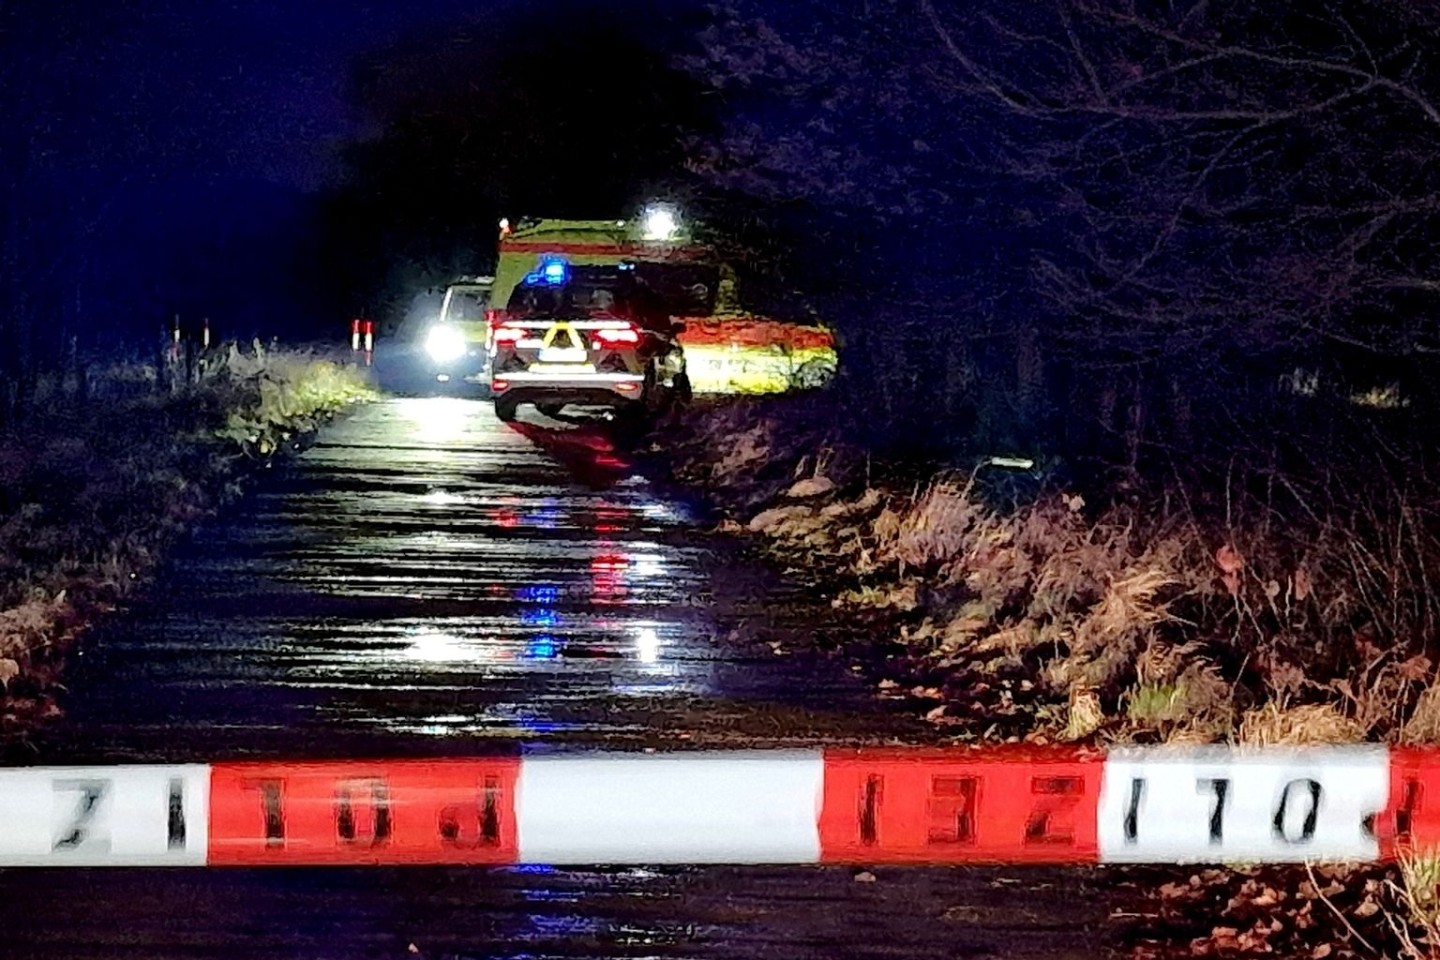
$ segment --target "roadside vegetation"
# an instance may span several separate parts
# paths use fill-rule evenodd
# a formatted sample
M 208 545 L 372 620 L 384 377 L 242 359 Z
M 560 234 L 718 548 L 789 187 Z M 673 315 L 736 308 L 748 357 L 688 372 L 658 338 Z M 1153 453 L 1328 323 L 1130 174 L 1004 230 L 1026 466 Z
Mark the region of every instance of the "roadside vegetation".
M 57 708 L 54 700 L 67 647 L 86 627 L 125 604 L 142 588 L 175 540 L 238 493 L 246 475 L 289 447 L 299 446 L 327 417 L 372 394 L 363 372 L 318 353 L 284 349 L 266 350 L 258 341 L 246 348 L 231 343 L 194 359 L 188 367 L 137 361 L 92 368 L 88 373 L 41 378 L 30 415 L 0 436 L 0 737 L 11 740 Z
M 1303 745 L 1371 741 L 1418 745 L 1440 741 L 1440 609 L 1432 580 L 1440 569 L 1440 494 L 1421 447 L 1406 444 L 1406 425 L 1348 398 L 1310 419 L 1371 449 L 1339 458 L 1336 437 L 1323 445 L 1297 421 L 1291 454 L 1247 458 L 1244 442 L 1219 472 L 1197 459 L 1160 470 L 1092 468 L 1007 455 L 938 459 L 886 457 L 858 444 L 839 397 L 829 391 L 771 398 L 740 398 L 695 405 L 669 426 L 665 457 L 674 480 L 702 489 L 724 514 L 719 529 L 749 537 L 823 595 L 856 627 L 845 655 L 878 692 L 926 717 L 943 740 L 998 743 Z M 1156 912 L 1133 923 L 1136 956 L 1227 956 L 1435 956 L 1440 944 L 1434 852 L 1413 850 L 1398 866 L 1325 870 L 1319 879 L 1289 867 L 1199 871 L 1188 883 L 1156 882 Z
M 825 585 L 835 605 L 872 625 L 865 657 L 884 696 L 906 699 L 953 738 L 1037 742 L 1227 742 L 1283 744 L 1377 740 L 1418 744 L 1440 740 L 1440 688 L 1433 685 L 1440 642 L 1440 603 L 1432 581 L 1440 567 L 1440 487 L 1428 484 L 1421 461 L 1387 475 L 1371 457 L 1362 476 L 1346 478 L 1337 465 L 1309 473 L 1233 464 L 1219 487 L 1206 487 L 1201 473 L 1118 482 L 1014 457 L 979 457 L 965 466 L 880 460 L 845 440 L 850 433 L 833 415 L 831 395 L 711 403 L 686 413 L 671 453 L 677 478 L 708 490 L 730 512 L 730 524 L 763 538 L 768 548 Z

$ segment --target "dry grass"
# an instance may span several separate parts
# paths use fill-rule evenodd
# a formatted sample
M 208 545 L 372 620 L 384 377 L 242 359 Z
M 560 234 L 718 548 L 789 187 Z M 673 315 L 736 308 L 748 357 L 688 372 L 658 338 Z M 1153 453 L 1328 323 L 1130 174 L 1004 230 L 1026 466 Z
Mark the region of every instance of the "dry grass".
M 236 491 L 235 464 L 244 455 L 266 457 L 340 407 L 371 395 L 362 373 L 310 352 L 269 352 L 257 344 L 251 349 L 230 348 L 221 360 L 211 357 L 198 381 L 161 393 L 152 367 L 131 364 L 95 374 L 89 396 L 75 390 L 58 394 L 24 433 L 0 438 L 0 464 L 6 472 L 0 491 L 0 692 L 0 730 L 14 732 L 22 701 L 42 704 L 68 641 L 88 622 L 120 605 L 148 575 L 174 540 Z
M 1387 922 L 1401 945 L 1404 956 L 1412 960 L 1432 960 L 1440 950 L 1440 852 L 1429 850 L 1403 850 L 1397 858 L 1401 882 L 1386 881 L 1391 893 L 1401 910 L 1386 914 Z
M 923 687 L 944 689 L 948 716 L 972 716 L 966 735 L 1294 743 L 1400 738 L 1407 742 L 1440 742 L 1440 693 L 1431 690 L 1440 656 L 1440 591 L 1432 580 L 1440 566 L 1440 478 L 1427 501 L 1410 481 L 1377 481 L 1360 490 L 1319 474 L 1303 486 L 1292 476 L 1270 477 L 1263 489 L 1193 490 L 1175 485 L 1110 506 L 1059 487 L 1001 512 L 976 493 L 976 477 L 950 472 L 913 485 L 887 486 L 852 468 L 866 458 L 795 423 L 794 408 L 731 404 L 690 421 L 693 438 L 676 472 L 709 488 L 790 564 L 807 564 L 836 582 L 837 604 L 887 611 L 896 624 L 881 635 L 906 647 L 903 665 Z M 806 498 L 803 509 L 783 496 L 799 478 L 818 472 L 836 487 Z
M 1106 713 L 1097 691 L 1072 687 L 1066 725 L 1059 735 L 1063 741 L 1076 741 L 1088 738 L 1098 731 L 1107 721 Z
M 1253 746 L 1304 745 L 1316 745 L 1359 742 L 1365 738 L 1365 731 L 1362 725 L 1346 715 L 1335 705 L 1324 703 L 1288 707 L 1272 702 L 1243 713 L 1237 732 L 1237 738 L 1240 743 Z
M 947 480 L 933 485 L 899 518 L 889 543 L 882 541 L 882 547 L 902 565 L 923 570 L 958 557 L 975 549 L 980 542 L 1005 536 L 1003 525 L 991 522 L 985 511 L 969 497 L 966 489 Z
M 283 441 L 295 433 L 312 431 L 318 424 L 318 419 L 351 403 L 374 398 L 375 392 L 359 369 L 304 351 L 269 352 L 257 340 L 248 352 L 230 344 L 221 361 L 207 368 L 205 384 L 236 387 L 245 399 L 233 405 L 216 434 L 262 456 L 270 456 Z
M 1425 689 L 1420 696 L 1413 711 L 1401 728 L 1398 739 L 1403 744 L 1433 744 L 1440 743 L 1440 685 L 1434 685 Z

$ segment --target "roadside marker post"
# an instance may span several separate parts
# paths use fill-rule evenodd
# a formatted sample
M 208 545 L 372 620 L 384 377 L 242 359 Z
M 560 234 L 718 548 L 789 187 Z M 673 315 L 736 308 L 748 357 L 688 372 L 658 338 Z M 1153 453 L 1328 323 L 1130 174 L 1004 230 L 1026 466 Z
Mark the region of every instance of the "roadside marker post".
M 1440 751 L 1359 745 L 1251 750 L 1224 747 L 1084 749 L 985 747 L 638 753 L 535 753 L 482 759 L 218 763 L 182 765 L 0 769 L 0 867 L 48 866 L 654 864 L 1036 864 L 1390 861 L 1407 850 L 1440 847 Z

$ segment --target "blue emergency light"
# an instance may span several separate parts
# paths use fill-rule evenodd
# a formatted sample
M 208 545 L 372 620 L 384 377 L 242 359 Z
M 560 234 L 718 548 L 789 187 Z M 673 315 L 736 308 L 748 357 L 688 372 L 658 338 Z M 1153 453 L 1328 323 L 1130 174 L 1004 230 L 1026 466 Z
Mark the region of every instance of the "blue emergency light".
M 528 285 L 542 284 L 553 286 L 564 285 L 568 279 L 568 265 L 563 259 L 552 257 L 541 258 L 535 271 L 525 276 L 524 283 Z

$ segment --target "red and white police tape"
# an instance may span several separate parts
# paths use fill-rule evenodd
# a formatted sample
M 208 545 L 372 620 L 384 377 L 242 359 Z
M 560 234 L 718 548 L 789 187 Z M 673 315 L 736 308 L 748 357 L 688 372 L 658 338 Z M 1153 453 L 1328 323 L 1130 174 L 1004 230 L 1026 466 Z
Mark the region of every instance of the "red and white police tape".
M 297 865 L 339 864 L 1062 863 L 1369 861 L 1392 859 L 1401 849 L 1440 847 L 1440 752 L 1375 746 L 1247 749 L 1222 748 L 1030 749 L 843 749 L 650 754 L 537 754 L 487 759 L 228 763 L 180 765 L 0 769 L 0 866 Z

